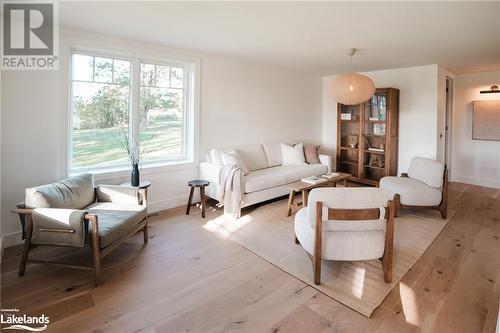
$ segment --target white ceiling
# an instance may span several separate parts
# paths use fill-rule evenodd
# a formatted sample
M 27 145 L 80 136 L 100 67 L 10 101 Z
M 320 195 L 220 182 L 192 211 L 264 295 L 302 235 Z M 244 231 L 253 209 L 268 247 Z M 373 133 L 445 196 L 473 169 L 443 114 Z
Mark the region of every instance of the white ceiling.
M 332 74 L 346 71 L 349 67 L 349 60 L 345 50 L 354 46 L 361 50 L 354 60 L 354 70 L 363 71 L 439 63 L 456 72 L 500 69 L 500 2 L 182 2 L 116 2 L 60 2 L 61 25 L 65 27 L 166 45 L 185 49 L 215 53 L 247 60 L 312 71 L 322 74 Z

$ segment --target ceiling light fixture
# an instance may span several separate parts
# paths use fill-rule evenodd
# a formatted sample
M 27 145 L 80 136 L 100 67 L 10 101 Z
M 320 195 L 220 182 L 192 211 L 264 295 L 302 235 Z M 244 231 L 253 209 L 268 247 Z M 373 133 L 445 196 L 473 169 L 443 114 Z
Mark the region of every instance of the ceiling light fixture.
M 375 92 L 375 85 L 372 79 L 364 75 L 352 72 L 352 58 L 358 50 L 353 48 L 348 51 L 348 55 L 350 56 L 350 70 L 349 74 L 343 74 L 336 77 L 331 83 L 331 94 L 335 99 L 339 103 L 347 105 L 355 105 L 369 100 Z
M 500 93 L 500 90 L 498 85 L 492 85 L 490 88 L 490 90 L 486 90 L 480 91 L 481 94 L 492 93 Z

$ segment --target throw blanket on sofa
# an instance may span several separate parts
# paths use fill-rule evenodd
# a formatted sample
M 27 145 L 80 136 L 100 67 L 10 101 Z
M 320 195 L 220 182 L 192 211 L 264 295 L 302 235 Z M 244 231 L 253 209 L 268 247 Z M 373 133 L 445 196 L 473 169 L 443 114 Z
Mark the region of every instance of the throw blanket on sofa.
M 241 216 L 241 210 L 243 194 L 243 173 L 240 167 L 236 165 L 225 165 L 220 175 L 221 178 L 219 182 L 220 186 L 219 188 L 218 199 L 220 203 L 223 203 L 225 215 L 236 219 Z

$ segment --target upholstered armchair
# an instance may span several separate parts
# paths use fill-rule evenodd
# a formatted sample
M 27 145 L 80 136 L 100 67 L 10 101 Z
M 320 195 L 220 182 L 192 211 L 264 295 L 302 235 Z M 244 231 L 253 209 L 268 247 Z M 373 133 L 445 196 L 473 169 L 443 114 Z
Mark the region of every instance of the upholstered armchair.
M 396 217 L 400 208 L 419 209 L 438 209 L 443 219 L 447 217 L 447 188 L 448 184 L 447 177 L 447 170 L 445 165 L 437 161 L 420 157 L 415 157 L 411 160 L 408 173 L 404 173 L 399 177 L 385 177 L 380 180 L 379 187 L 385 190 L 391 195 L 395 195 L 396 213 Z
M 101 185 L 94 187 L 92 174 L 82 174 L 49 184 L 26 189 L 25 202 L 20 203 L 13 212 L 19 214 L 23 230 L 23 237 L 25 241 L 18 275 L 24 275 L 27 263 L 44 263 L 71 268 L 94 270 L 95 282 L 96 286 L 100 279 L 100 261 L 123 242 L 140 230 L 144 232 L 144 243 L 148 243 L 147 208 L 145 190 L 134 187 L 127 187 L 107 185 Z M 91 248 L 93 257 L 93 267 L 81 266 L 64 263 L 41 260 L 28 259 L 30 250 L 40 245 L 72 247 L 83 247 L 88 244 Z
M 394 223 L 394 204 L 384 190 L 377 188 L 318 188 L 310 191 L 307 207 L 301 209 L 295 216 L 295 242 L 303 247 L 309 255 L 313 264 L 313 275 L 315 284 L 320 284 L 321 260 L 350 261 L 381 259 L 384 275 L 384 280 L 388 282 L 392 281 L 392 267 Z

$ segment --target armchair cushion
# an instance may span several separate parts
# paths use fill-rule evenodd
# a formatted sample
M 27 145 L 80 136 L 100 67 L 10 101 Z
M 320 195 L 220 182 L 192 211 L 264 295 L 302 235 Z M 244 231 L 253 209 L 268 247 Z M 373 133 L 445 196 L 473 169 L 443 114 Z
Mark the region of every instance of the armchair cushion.
M 85 225 L 83 222 L 86 211 L 82 210 L 55 208 L 35 208 L 32 213 L 33 223 L 33 230 L 31 242 L 35 244 L 44 244 L 66 246 L 72 246 L 83 247 L 85 239 Z M 59 232 L 49 231 L 54 229 L 59 230 L 66 230 L 70 232 Z
M 444 165 L 437 161 L 425 158 L 419 157 L 415 157 L 411 160 L 408 172 L 409 177 L 420 181 L 432 187 L 441 189 L 443 183 Z
M 66 178 L 66 179 L 49 184 L 26 189 L 25 203 L 27 208 L 55 208 L 78 209 L 83 209 L 94 201 L 94 197 L 93 174 L 82 174 L 77 176 Z
M 109 202 L 123 204 L 129 204 L 136 205 L 140 203 L 139 200 L 138 187 L 130 187 L 111 185 L 98 185 L 96 188 L 96 194 L 97 202 Z
M 324 230 L 322 236 L 322 258 L 328 260 L 368 260 L 382 257 L 384 253 L 385 231 L 380 230 L 352 231 L 346 230 L 328 231 Z M 295 230 L 295 234 L 303 248 L 312 256 L 314 252 L 314 236 L 315 230 L 308 221 L 307 214 L 307 208 L 303 208 L 296 214 L 294 226 Z M 354 226 L 360 223 L 360 220 L 355 222 L 348 222 Z M 334 223 L 339 223 L 339 220 Z
M 100 242 L 99 247 L 103 249 L 117 241 L 125 237 L 134 230 L 137 226 L 146 216 L 146 207 L 141 205 L 126 204 L 107 202 L 96 202 L 87 208 L 88 212 L 98 216 L 98 230 Z M 92 230 L 91 225 L 89 227 L 89 233 Z
M 442 196 L 442 193 L 440 189 L 429 186 L 425 183 L 416 179 L 401 177 L 385 177 L 380 180 L 379 187 L 387 191 L 392 197 L 395 193 L 400 194 L 400 200 L 402 205 L 425 206 L 435 206 L 440 204 Z

